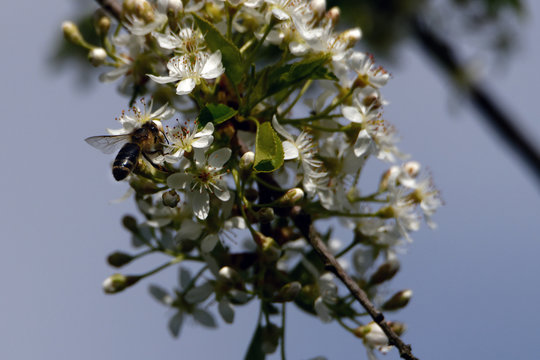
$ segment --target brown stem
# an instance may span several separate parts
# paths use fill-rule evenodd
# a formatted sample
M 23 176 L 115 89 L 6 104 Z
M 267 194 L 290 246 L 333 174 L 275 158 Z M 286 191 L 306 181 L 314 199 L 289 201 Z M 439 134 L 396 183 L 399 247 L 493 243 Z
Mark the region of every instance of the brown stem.
M 118 20 L 120 20 L 121 16 L 122 9 L 120 3 L 114 0 L 96 0 L 97 3 L 105 10 Z
M 404 343 L 394 331 L 393 331 L 385 320 L 383 314 L 375 308 L 365 293 L 352 278 L 348 275 L 328 249 L 317 232 L 312 222 L 311 215 L 301 212 L 294 219 L 296 225 L 307 239 L 308 238 L 311 244 L 324 261 L 327 268 L 331 271 L 343 282 L 350 292 L 360 303 L 371 317 L 381 328 L 386 335 L 390 345 L 394 345 L 399 351 L 401 358 L 408 360 L 418 360 L 412 353 L 411 346 Z

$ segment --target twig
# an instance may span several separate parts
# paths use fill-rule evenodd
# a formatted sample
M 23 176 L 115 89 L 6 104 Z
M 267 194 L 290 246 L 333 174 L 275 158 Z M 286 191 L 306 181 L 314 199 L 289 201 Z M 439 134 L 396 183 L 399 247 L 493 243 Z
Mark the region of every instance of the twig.
M 540 156 L 539 151 L 529 140 L 522 131 L 517 128 L 509 116 L 498 106 L 496 102 L 486 89 L 466 78 L 466 73 L 455 52 L 449 43 L 430 29 L 428 25 L 418 17 L 413 17 L 410 22 L 413 36 L 429 56 L 433 58 L 453 79 L 467 91 L 471 102 L 483 116 L 485 120 L 495 131 L 535 174 L 538 180 L 540 180 Z
M 294 218 L 296 225 L 307 239 L 308 238 L 311 244 L 324 261 L 327 268 L 335 274 L 345 285 L 351 293 L 360 303 L 371 317 L 381 328 L 387 337 L 390 345 L 394 345 L 399 351 L 401 358 L 408 360 L 418 360 L 412 353 L 411 346 L 404 343 L 394 331 L 393 331 L 385 320 L 383 314 L 375 308 L 365 293 L 352 278 L 348 275 L 328 249 L 313 225 L 310 215 L 302 212 Z
M 105 10 L 118 20 L 120 20 L 121 16 L 121 12 L 122 10 L 121 6 L 117 1 L 113 0 L 96 0 L 97 3 Z

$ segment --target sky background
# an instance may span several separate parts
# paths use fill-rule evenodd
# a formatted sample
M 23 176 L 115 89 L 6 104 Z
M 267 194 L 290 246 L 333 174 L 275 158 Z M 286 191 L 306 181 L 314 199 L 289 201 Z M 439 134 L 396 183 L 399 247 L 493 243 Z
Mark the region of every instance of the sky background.
M 181 359 L 242 358 L 255 327 L 257 305 L 237 309 L 235 324 L 209 330 L 188 323 L 177 341 L 169 335 L 166 325 L 172 313 L 148 296 L 148 283 L 155 282 L 169 288 L 176 285 L 176 270 L 172 268 L 116 296 L 105 296 L 101 289 L 102 280 L 114 272 L 105 262 L 106 255 L 117 249 L 130 250 L 128 233 L 119 225 L 123 215 L 133 211 L 133 201 L 112 205 L 108 202 L 124 195 L 128 185 L 115 182 L 110 173 L 110 159 L 84 143 L 83 138 L 104 133 L 128 102 L 116 94 L 115 84 L 98 84 L 92 79 L 90 86 L 82 87 L 77 82 L 81 69 L 73 67 L 52 70 L 49 60 L 61 35 L 60 23 L 78 14 L 77 3 L 69 0 L 53 0 L 45 2 L 7 2 L 0 13 L 0 31 L 3 47 L 0 63 L 3 73 L 0 98 L 4 109 L 0 155 L 2 159 L 1 193 L 0 310 L 0 358 L 12 360 L 33 359 L 133 359 L 168 358 Z M 540 295 L 540 201 L 538 181 L 464 102 L 447 88 L 445 81 L 413 44 L 404 46 L 395 64 L 389 68 L 394 78 L 382 91 L 391 104 L 385 110 L 386 118 L 397 127 L 402 137 L 401 148 L 430 169 L 446 203 L 435 217 L 439 227 L 435 232 L 423 227 L 402 257 L 402 269 L 388 289 L 412 288 L 415 294 L 408 308 L 388 318 L 406 322 L 409 328 L 403 339 L 413 345 L 413 354 L 422 359 L 530 359 L 538 357 L 540 313 L 537 306 Z M 522 27 L 521 43 L 508 64 L 491 70 L 489 84 L 503 105 L 511 111 L 537 144 L 540 137 L 538 110 L 540 47 L 540 2 L 528 1 L 528 17 Z M 326 325 L 299 312 L 289 311 L 286 343 L 288 359 L 307 359 L 321 354 L 331 359 L 366 359 L 361 342 L 334 324 Z M 155 256 L 129 267 L 126 272 L 139 273 L 164 261 Z M 396 350 L 381 358 L 398 359 Z

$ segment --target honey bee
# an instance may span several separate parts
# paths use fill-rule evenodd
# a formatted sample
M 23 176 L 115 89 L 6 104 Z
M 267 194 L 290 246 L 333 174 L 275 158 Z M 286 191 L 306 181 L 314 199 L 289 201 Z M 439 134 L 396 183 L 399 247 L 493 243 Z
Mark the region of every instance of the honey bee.
M 159 121 L 149 121 L 129 134 L 102 136 L 95 136 L 84 139 L 87 143 L 107 154 L 111 154 L 122 144 L 123 144 L 113 163 L 112 171 L 114 178 L 118 181 L 125 179 L 135 168 L 141 154 L 154 166 L 156 166 L 148 156 L 161 152 L 163 148 L 163 144 L 165 139 L 163 129 Z

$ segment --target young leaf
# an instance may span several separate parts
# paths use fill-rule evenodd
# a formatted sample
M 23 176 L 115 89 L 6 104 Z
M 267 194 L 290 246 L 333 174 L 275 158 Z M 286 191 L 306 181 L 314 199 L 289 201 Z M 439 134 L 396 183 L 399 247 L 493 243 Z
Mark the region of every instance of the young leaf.
M 213 24 L 193 13 L 192 15 L 194 19 L 204 36 L 209 48 L 214 52 L 220 49 L 222 56 L 222 61 L 227 75 L 234 84 L 238 84 L 242 79 L 244 67 L 244 62 L 241 54 L 239 50 L 231 41 L 227 39 L 217 30 Z
M 279 137 L 272 127 L 270 122 L 266 122 L 258 126 L 256 137 L 256 144 L 254 165 L 253 169 L 259 172 L 271 172 L 276 170 L 282 166 L 284 161 L 284 155 L 282 143 Z
M 266 354 L 264 353 L 262 348 L 263 338 L 263 328 L 259 325 L 256 330 L 254 334 L 244 359 L 247 360 L 263 360 L 266 358 Z
M 227 120 L 231 118 L 237 114 L 237 110 L 235 110 L 223 104 L 209 104 L 200 111 L 198 118 L 198 124 L 199 128 L 204 127 L 209 121 L 216 125 L 222 123 Z

